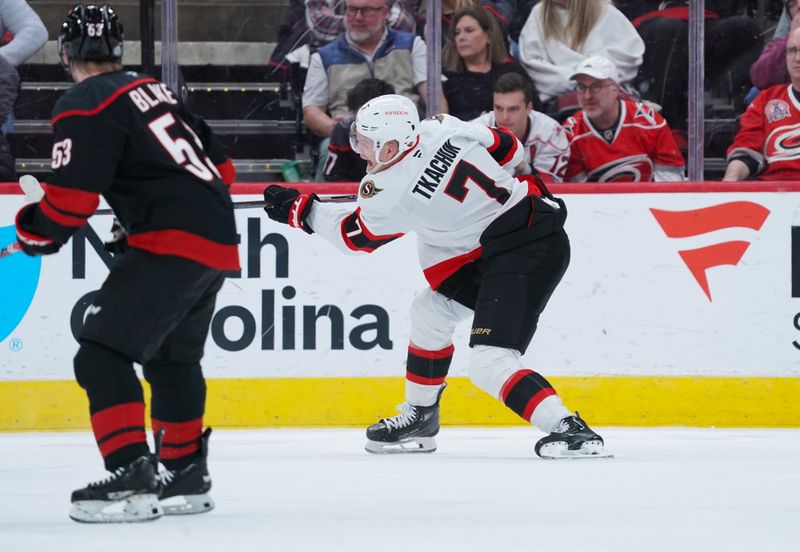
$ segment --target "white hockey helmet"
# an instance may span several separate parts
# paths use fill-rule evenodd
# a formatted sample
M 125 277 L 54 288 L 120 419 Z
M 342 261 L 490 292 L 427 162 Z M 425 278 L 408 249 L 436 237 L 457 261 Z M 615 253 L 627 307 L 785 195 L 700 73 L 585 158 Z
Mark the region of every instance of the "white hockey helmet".
M 377 97 L 364 104 L 358 111 L 351 127 L 350 138 L 351 147 L 356 151 L 358 146 L 358 137 L 357 133 L 372 140 L 377 165 L 384 165 L 393 161 L 403 153 L 414 147 L 418 139 L 420 122 L 417 107 L 413 101 L 403 95 L 389 94 Z M 383 145 L 395 139 L 399 145 L 399 151 L 392 159 L 382 162 L 378 162 L 380 153 Z

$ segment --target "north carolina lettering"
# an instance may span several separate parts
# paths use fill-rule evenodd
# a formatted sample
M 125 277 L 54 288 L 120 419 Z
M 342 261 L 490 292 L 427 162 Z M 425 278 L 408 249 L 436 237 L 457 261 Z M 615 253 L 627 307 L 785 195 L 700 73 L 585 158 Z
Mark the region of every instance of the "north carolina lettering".
M 448 139 L 437 151 L 432 157 L 423 172 L 418 181 L 412 189 L 412 194 L 417 194 L 422 196 L 427 199 L 431 199 L 443 177 L 448 171 L 454 160 L 457 156 L 461 148 L 454 146 Z

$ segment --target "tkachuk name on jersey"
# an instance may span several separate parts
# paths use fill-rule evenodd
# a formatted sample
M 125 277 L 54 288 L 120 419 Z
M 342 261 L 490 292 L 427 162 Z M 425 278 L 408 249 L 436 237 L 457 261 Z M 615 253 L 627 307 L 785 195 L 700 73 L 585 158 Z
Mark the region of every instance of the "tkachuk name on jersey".
M 448 138 L 433 156 L 419 178 L 416 184 L 411 190 L 411 194 L 421 196 L 427 200 L 431 199 L 441 181 L 442 177 L 447 173 L 461 149 L 451 143 Z M 431 180 L 426 179 L 427 176 Z
M 165 84 L 159 82 L 157 83 L 147 83 L 128 92 L 128 95 L 139 110 L 144 113 L 153 107 L 162 103 L 166 103 L 174 105 L 178 103 L 171 91 Z

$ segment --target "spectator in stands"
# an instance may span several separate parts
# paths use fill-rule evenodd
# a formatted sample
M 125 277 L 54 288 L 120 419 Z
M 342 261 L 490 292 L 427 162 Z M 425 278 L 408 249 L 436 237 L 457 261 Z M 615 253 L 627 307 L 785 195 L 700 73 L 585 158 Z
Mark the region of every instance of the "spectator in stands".
M 611 60 L 600 56 L 592 56 L 581 63 L 571 77 L 575 81 L 581 110 L 568 120 L 565 126 L 570 142 L 570 157 L 565 176 L 565 181 L 591 181 L 598 182 L 621 181 L 647 181 L 670 182 L 685 180 L 684 172 L 685 162 L 672 136 L 671 130 L 664 119 L 649 106 L 620 98 L 618 70 Z
M 500 29 L 494 17 L 486 10 L 479 6 L 468 6 L 455 13 L 452 20 L 451 35 L 444 47 L 442 55 L 443 92 L 447 101 L 449 113 L 463 120 L 470 120 L 492 109 L 492 92 L 493 84 L 500 75 L 509 72 L 516 72 L 527 75 L 524 70 L 509 58 Z
M 296 62 L 304 68 L 308 67 L 309 58 L 311 54 L 340 36 L 345 30 L 345 0 L 290 0 L 289 8 L 284 22 L 279 29 L 278 40 L 269 62 L 270 74 L 286 79 L 289 63 Z M 407 0 L 387 0 L 389 12 L 388 19 L 388 26 L 394 29 L 413 33 L 416 28 L 416 21 L 413 11 L 409 6 Z
M 397 92 L 417 102 L 426 95 L 426 52 L 424 42 L 413 34 L 387 28 L 388 6 L 385 0 L 346 0 L 345 17 L 346 32 L 311 56 L 303 94 L 303 112 L 306 125 L 318 136 L 329 137 L 337 121 L 351 115 L 346 104 L 347 93 L 355 83 L 366 78 L 379 78 L 392 85 Z
M 766 44 L 759 58 L 750 68 L 750 77 L 753 85 L 758 89 L 763 90 L 778 84 L 788 84 L 790 80 L 788 75 L 785 57 L 788 38 L 788 34 L 783 36 L 776 36 Z M 788 31 L 792 31 L 800 25 L 800 0 L 785 0 L 784 5 L 790 19 Z
M 505 37 L 516 15 L 516 6 L 517 0 L 442 0 L 441 36 L 443 39 L 450 35 L 454 14 L 467 7 L 474 6 L 480 6 L 493 15 L 501 30 L 501 35 Z M 424 37 L 427 15 L 427 0 L 417 0 L 417 33 Z
M 687 0 L 661 1 L 657 9 L 635 19 L 633 23 L 645 42 L 646 50 L 637 85 L 642 97 L 662 106 L 661 113 L 673 127 L 684 131 L 687 127 L 688 107 L 688 79 L 689 57 L 688 26 L 689 9 Z M 736 104 L 743 98 L 750 86 L 749 69 L 760 51 L 760 35 L 758 25 L 751 19 L 745 16 L 722 17 L 711 8 L 724 7 L 725 2 L 706 2 L 704 27 L 705 31 L 705 79 L 711 91 L 722 82 L 726 93 Z
M 351 127 L 355 115 L 339 120 L 332 131 L 324 173 L 324 180 L 331 182 L 359 182 L 366 173 L 366 161 L 353 151 L 350 142 L 350 135 Z M 364 79 L 357 84 L 347 93 L 347 106 L 354 115 L 367 101 L 386 94 L 394 94 L 394 87 L 379 79 Z
M 0 46 L 0 130 L 0 177 L 0 181 L 16 180 L 14 160 L 5 136 L 9 128 L 9 122 L 18 93 L 20 78 L 15 68 L 40 49 L 47 42 L 48 34 L 40 18 L 24 0 L 1 0 L 0 5 L 0 37 L 4 37 L 8 31 L 14 38 Z
M 535 89 L 529 78 L 516 73 L 506 73 L 499 77 L 494 87 L 493 102 L 493 110 L 475 120 L 491 127 L 502 127 L 511 131 L 524 146 L 525 174 L 537 171 L 546 182 L 561 182 L 568 162 L 570 149 L 569 141 L 563 129 L 556 121 L 544 114 L 534 110 Z
M 777 85 L 761 91 L 745 112 L 740 121 L 740 129 L 727 153 L 727 166 L 723 181 L 736 181 L 757 178 L 763 180 L 800 180 L 800 85 L 800 28 L 795 28 L 789 35 L 785 52 L 785 62 L 791 81 L 790 85 Z
M 535 84 L 547 114 L 577 108 L 576 99 L 573 92 L 575 84 L 569 79 L 579 64 L 589 56 L 602 55 L 612 60 L 619 69 L 621 83 L 629 83 L 635 78 L 644 53 L 644 44 L 629 20 L 607 0 L 542 0 L 532 10 L 519 36 L 520 62 L 527 70 Z
M 342 0 L 305 0 L 306 8 L 305 17 L 307 26 L 312 37 L 310 41 L 311 49 L 315 50 L 333 41 L 345 32 L 346 10 L 346 2 Z M 413 13 L 408 9 L 405 0 L 387 0 L 388 16 L 387 23 L 389 27 L 397 30 L 414 33 L 416 29 L 416 20 Z

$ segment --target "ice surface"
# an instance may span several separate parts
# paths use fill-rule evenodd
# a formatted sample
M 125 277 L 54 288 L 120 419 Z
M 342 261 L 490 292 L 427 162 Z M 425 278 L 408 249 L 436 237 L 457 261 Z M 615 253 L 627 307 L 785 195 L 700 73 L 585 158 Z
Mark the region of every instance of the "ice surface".
M 199 516 L 171 517 L 144 524 L 91 526 L 75 523 L 68 518 L 70 491 L 105 476 L 91 433 L 0 434 L 0 552 L 76 551 L 86 552 L 229 551 L 538 551 L 561 550 L 598 551 L 688 551 L 797 552 L 800 545 L 800 430 L 743 430 L 664 428 L 604 428 L 600 431 L 617 457 L 613 460 L 542 461 L 532 454 L 538 433 L 528 428 L 492 428 L 468 429 L 444 427 L 438 438 L 439 450 L 431 455 L 375 456 L 363 452 L 363 429 L 217 431 L 212 435 L 210 461 L 216 510 Z

